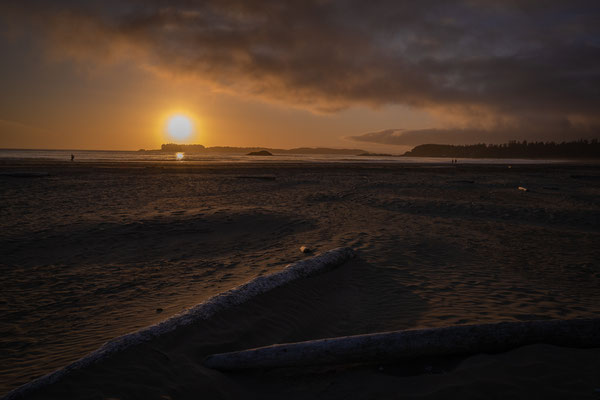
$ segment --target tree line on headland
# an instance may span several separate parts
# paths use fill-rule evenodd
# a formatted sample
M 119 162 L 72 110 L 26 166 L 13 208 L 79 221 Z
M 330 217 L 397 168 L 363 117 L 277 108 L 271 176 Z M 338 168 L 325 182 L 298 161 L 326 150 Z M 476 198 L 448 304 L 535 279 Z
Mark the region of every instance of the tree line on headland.
M 511 141 L 505 144 L 446 145 L 438 144 L 425 144 L 417 146 L 410 151 L 406 152 L 403 156 L 416 157 L 438 157 L 461 158 L 517 158 L 540 159 L 600 159 L 600 142 L 596 139 L 557 143 L 553 142 L 545 142 Z

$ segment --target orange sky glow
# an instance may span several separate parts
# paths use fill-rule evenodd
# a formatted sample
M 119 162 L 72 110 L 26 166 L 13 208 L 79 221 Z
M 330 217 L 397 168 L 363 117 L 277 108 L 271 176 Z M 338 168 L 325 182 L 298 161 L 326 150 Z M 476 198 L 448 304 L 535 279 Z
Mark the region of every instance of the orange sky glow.
M 0 50 L 4 55 L 0 70 L 0 148 L 115 149 L 127 150 L 154 149 L 167 142 L 198 143 L 207 146 L 323 147 L 352 148 L 401 153 L 420 143 L 499 143 L 511 140 L 568 140 L 600 136 L 600 96 L 593 89 L 600 80 L 600 37 L 597 26 L 582 13 L 575 14 L 565 5 L 519 7 L 518 2 L 492 7 L 483 2 L 456 2 L 451 8 L 439 0 L 426 5 L 380 1 L 385 8 L 318 0 L 284 5 L 277 2 L 170 2 L 168 7 L 155 4 L 143 5 L 136 1 L 85 3 L 63 0 L 51 2 L 33 1 L 32 5 L 0 4 Z M 193 120 L 194 133 L 184 140 L 176 140 L 166 132 L 167 117 L 176 113 L 184 114 Z
M 427 113 L 402 106 L 383 106 L 376 109 L 360 106 L 334 113 L 317 112 L 275 101 L 220 91 L 194 79 L 159 75 L 133 64 L 103 65 L 88 68 L 70 60 L 48 59 L 39 54 L 29 54 L 31 74 L 40 78 L 36 85 L 18 80 L 10 83 L 16 96 L 3 103 L 4 114 L 0 120 L 0 146 L 6 148 L 48 148 L 130 150 L 159 148 L 161 144 L 170 142 L 203 144 L 207 146 L 260 146 L 286 148 L 308 146 L 350 147 L 379 149 L 389 147 L 375 144 L 358 145 L 345 136 L 361 134 L 373 129 L 401 123 L 409 128 L 416 128 L 432 119 Z M 167 118 L 175 114 L 182 114 L 194 119 L 194 132 L 187 140 L 175 140 L 166 130 Z

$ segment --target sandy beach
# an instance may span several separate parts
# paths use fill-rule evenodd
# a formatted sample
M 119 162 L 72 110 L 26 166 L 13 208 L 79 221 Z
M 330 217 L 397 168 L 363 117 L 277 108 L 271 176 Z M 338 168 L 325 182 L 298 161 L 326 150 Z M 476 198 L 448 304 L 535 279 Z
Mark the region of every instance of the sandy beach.
M 210 354 L 288 342 L 385 331 L 507 321 L 596 318 L 600 309 L 600 165 L 563 163 L 526 165 L 486 164 L 277 163 L 215 164 L 98 162 L 76 163 L 14 160 L 0 162 L 1 273 L 0 316 L 0 394 L 71 363 L 112 339 L 158 322 L 254 278 L 281 270 L 288 264 L 337 247 L 352 247 L 358 256 L 338 268 L 280 287 L 232 310 L 109 357 L 85 369 L 74 371 L 57 383 L 28 394 L 28 398 L 153 399 L 222 398 L 451 398 L 597 398 L 600 392 L 600 349 L 579 349 L 536 344 L 502 353 L 422 360 L 401 364 L 337 366 L 228 373 L 202 367 L 202 360 Z M 312 248 L 312 253 L 301 253 L 300 246 Z

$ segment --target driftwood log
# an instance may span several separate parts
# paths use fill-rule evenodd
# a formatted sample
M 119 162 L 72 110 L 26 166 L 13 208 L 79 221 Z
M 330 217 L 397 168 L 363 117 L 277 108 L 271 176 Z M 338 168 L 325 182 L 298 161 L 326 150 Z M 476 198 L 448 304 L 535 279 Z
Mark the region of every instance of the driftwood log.
M 431 356 L 465 355 L 479 353 L 495 353 L 526 345 L 540 343 L 569 347 L 589 348 L 600 347 L 600 318 L 594 319 L 552 320 L 522 322 L 508 322 L 488 324 L 454 326 L 430 329 L 397 331 L 342 337 L 276 345 L 208 356 L 203 363 L 206 367 L 219 370 L 234 370 L 260 368 L 295 367 L 299 366 L 385 362 Z
M 131 347 L 151 340 L 165 334 L 202 320 L 207 320 L 224 311 L 246 302 L 259 295 L 299 279 L 305 278 L 338 267 L 355 256 L 355 252 L 350 247 L 334 249 L 312 257 L 292 263 L 282 270 L 269 275 L 257 277 L 242 285 L 213 297 L 180 314 L 171 317 L 159 323 L 111 340 L 98 349 L 82 358 L 58 370 L 36 379 L 8 393 L 2 400 L 10 400 L 23 397 L 36 390 L 41 390 L 45 387 L 59 381 L 73 371 L 85 368 L 99 361 Z

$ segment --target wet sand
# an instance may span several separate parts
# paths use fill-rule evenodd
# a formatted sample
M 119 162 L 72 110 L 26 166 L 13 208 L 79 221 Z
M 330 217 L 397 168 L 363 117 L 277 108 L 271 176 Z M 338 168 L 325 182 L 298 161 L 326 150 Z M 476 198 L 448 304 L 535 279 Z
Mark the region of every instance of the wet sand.
M 2 318 L 2 392 L 73 361 L 109 339 L 152 324 L 256 276 L 273 272 L 307 255 L 298 250 L 304 244 L 318 252 L 348 245 L 358 251 L 358 258 L 332 271 L 277 289 L 236 310 L 112 357 L 36 394 L 41 398 L 214 398 L 349 397 L 395 397 L 398 393 L 421 398 L 455 395 L 473 397 L 494 391 L 509 396 L 535 393 L 545 398 L 567 393 L 583 398 L 597 396 L 599 351 L 535 345 L 496 355 L 480 355 L 457 360 L 432 360 L 411 365 L 355 366 L 226 374 L 201 367 L 201 360 L 208 354 L 284 342 L 390 330 L 491 322 L 559 318 L 595 318 L 600 310 L 600 205 L 600 167 L 576 165 L 494 166 L 476 165 L 278 164 L 191 165 L 171 163 L 9 163 L 0 164 L 1 172 L 48 172 L 48 176 L 26 177 L 0 176 L 2 198 L 0 243 L 3 249 L 0 311 Z

